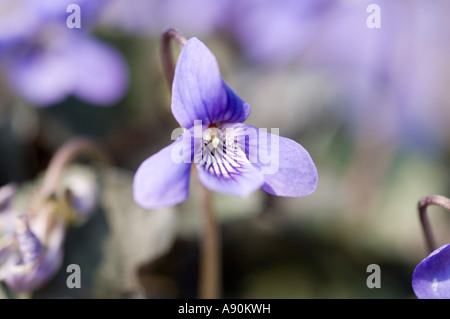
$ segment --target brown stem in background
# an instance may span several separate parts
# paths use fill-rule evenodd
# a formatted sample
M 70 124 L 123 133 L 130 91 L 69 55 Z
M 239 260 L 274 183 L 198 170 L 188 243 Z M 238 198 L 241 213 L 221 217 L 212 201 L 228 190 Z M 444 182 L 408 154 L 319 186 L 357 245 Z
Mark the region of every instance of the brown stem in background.
M 204 229 L 202 241 L 200 273 L 199 294 L 199 298 L 204 299 L 215 299 L 220 298 L 221 282 L 221 262 L 220 249 L 219 228 L 214 215 L 212 204 L 211 192 L 199 183 L 201 190 L 201 199 L 203 207 L 203 221 Z
M 170 42 L 172 39 L 177 42 L 181 49 L 185 44 L 187 40 L 186 39 L 181 32 L 175 29 L 171 28 L 164 32 L 161 38 L 161 55 L 163 71 L 167 82 L 171 91 L 175 70 L 172 58 L 172 52 Z
M 42 185 L 39 191 L 31 202 L 29 209 L 30 212 L 34 212 L 40 204 L 51 196 L 56 189 L 59 180 L 66 166 L 78 156 L 88 156 L 93 159 L 101 162 L 108 163 L 110 162 L 109 158 L 99 145 L 98 145 L 93 141 L 87 138 L 83 138 L 79 137 L 71 140 L 65 143 L 56 153 L 51 160 L 49 164 L 43 180 Z
M 109 164 L 110 160 L 97 144 L 93 141 L 87 138 L 76 138 L 65 143 L 57 152 L 51 160 L 45 175 L 40 192 L 40 196 L 46 197 L 50 196 L 56 188 L 59 179 L 66 165 L 72 161 L 78 156 L 90 156 L 92 159 Z
M 450 199 L 443 196 L 437 195 L 431 195 L 423 198 L 419 201 L 418 206 L 419 213 L 420 219 L 424 233 L 428 249 L 430 253 L 436 249 L 437 247 L 435 239 L 432 233 L 431 227 L 428 219 L 427 212 L 427 207 L 430 205 L 434 205 L 439 206 L 449 211 L 450 211 Z

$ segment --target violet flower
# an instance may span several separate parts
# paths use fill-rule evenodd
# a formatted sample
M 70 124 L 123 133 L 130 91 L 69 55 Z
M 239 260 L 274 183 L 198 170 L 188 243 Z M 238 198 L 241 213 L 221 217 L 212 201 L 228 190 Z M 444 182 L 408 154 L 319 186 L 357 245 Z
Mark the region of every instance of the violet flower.
M 412 285 L 414 292 L 419 299 L 450 299 L 450 244 L 447 244 L 435 250 L 421 262 L 417 266 L 413 274 L 412 281 Z
M 90 36 L 88 30 L 99 9 L 101 1 L 94 5 L 92 1 L 74 1 L 80 5 L 83 14 L 81 29 L 71 29 L 66 26 L 66 18 L 70 15 L 66 11 L 66 5 L 70 2 L 22 0 L 15 4 L 13 0 L 6 0 L 6 5 L 0 6 L 0 10 L 6 10 L 12 7 L 13 11 L 0 25 L 3 26 L 0 36 L 0 64 L 12 89 L 20 96 L 37 106 L 46 106 L 55 104 L 62 101 L 69 96 L 73 95 L 85 101 L 98 105 L 111 105 L 123 97 L 126 91 L 128 82 L 128 68 L 121 54 L 108 45 Z M 26 28 L 19 27 L 25 23 L 23 17 L 27 17 Z M 7 13 L 0 11 L 0 15 Z
M 213 1 L 207 0 L 135 0 L 131 1 L 125 0 L 109 0 L 101 17 L 100 24 L 110 27 L 116 28 L 140 35 L 153 36 L 157 36 L 169 27 L 174 26 L 187 32 L 206 36 L 217 32 L 226 26 L 230 20 L 229 11 L 234 5 L 233 1 L 227 0 L 217 0 Z
M 15 233 L 17 240 L 17 249 L 11 251 L 6 262 L 0 269 L 0 280 L 4 280 L 10 289 L 16 293 L 23 293 L 32 292 L 43 286 L 53 277 L 60 267 L 63 259 L 62 245 L 64 241 L 65 231 L 65 227 L 61 221 L 57 221 L 52 227 L 50 234 L 45 238 L 46 234 L 41 231 L 40 238 L 31 230 L 28 219 L 25 215 L 19 215 L 16 219 L 16 229 Z M 45 241 L 46 246 L 42 245 Z
M 64 222 L 61 218 L 55 218 L 54 211 L 47 206 L 36 215 L 31 218 L 27 215 L 19 213 L 14 209 L 12 204 L 16 191 L 15 185 L 9 184 L 0 188 L 0 281 L 4 281 L 13 292 L 18 293 L 27 293 L 32 292 L 40 288 L 52 278 L 61 266 L 63 256 L 63 252 L 62 248 L 66 229 Z
M 246 1 L 236 1 L 232 9 L 233 14 L 229 22 L 229 27 L 240 46 L 253 62 L 269 65 L 284 65 L 300 58 L 320 36 L 329 19 L 331 14 L 339 4 L 335 1 L 327 0 L 286 0 L 270 1 L 248 0 Z
M 172 89 L 172 113 L 183 129 L 183 134 L 173 143 L 147 159 L 140 166 L 135 174 L 133 188 L 135 201 L 144 208 L 151 209 L 178 204 L 187 199 L 192 161 L 197 169 L 199 179 L 206 188 L 225 194 L 245 197 L 260 187 L 271 195 L 294 197 L 307 196 L 315 190 L 318 180 L 317 170 L 308 152 L 299 144 L 293 140 L 268 133 L 255 127 L 243 124 L 250 112 L 250 105 L 246 103 L 230 89 L 221 77 L 219 67 L 214 55 L 198 38 L 192 38 L 186 42 L 181 52 L 176 66 Z
M 64 255 L 63 246 L 67 230 L 71 223 L 78 223 L 91 215 L 97 206 L 97 191 L 91 180 L 79 175 L 68 175 L 62 186 L 65 191 L 53 193 L 54 195 L 35 206 L 26 214 L 18 212 L 14 209 L 12 203 L 16 190 L 16 186 L 12 184 L 0 187 L 0 281 L 4 281 L 14 293 L 31 293 L 41 288 L 50 281 L 61 267 Z

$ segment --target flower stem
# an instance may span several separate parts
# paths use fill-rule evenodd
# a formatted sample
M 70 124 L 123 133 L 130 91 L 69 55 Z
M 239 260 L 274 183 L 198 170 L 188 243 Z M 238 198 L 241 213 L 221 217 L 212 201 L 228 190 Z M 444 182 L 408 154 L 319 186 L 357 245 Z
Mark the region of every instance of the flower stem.
M 418 206 L 419 213 L 420 219 L 424 233 L 428 249 L 430 253 L 436 249 L 437 247 L 435 239 L 432 233 L 431 227 L 428 219 L 427 212 L 427 207 L 430 205 L 434 205 L 439 206 L 449 211 L 450 211 L 450 199 L 440 195 L 431 195 L 424 197 L 419 201 Z
M 220 250 L 219 227 L 215 219 L 212 205 L 211 192 L 203 186 L 198 179 L 200 187 L 203 216 L 203 233 L 201 251 L 199 283 L 199 298 L 204 299 L 213 299 L 220 298 L 221 282 L 221 263 Z M 170 27 L 161 37 L 161 56 L 164 75 L 171 90 L 175 72 L 175 69 L 172 58 L 172 52 L 170 44 L 170 40 L 175 40 L 181 49 L 186 44 L 187 40 L 181 32 Z
M 171 89 L 174 76 L 175 70 L 172 58 L 172 52 L 170 42 L 173 39 L 178 44 L 180 48 L 183 48 L 187 40 L 186 39 L 181 32 L 175 29 L 171 28 L 164 32 L 161 38 L 161 55 L 163 71 L 167 82 L 170 89 Z
M 48 166 L 48 168 L 44 176 L 43 182 L 39 192 L 31 204 L 31 209 L 37 205 L 43 200 L 47 199 L 54 193 L 61 175 L 65 167 L 78 156 L 83 155 L 87 155 L 100 162 L 109 163 L 110 161 L 106 154 L 102 150 L 95 142 L 87 138 L 80 137 L 71 140 L 65 143 L 57 152 L 51 160 Z
M 215 299 L 220 298 L 221 282 L 221 266 L 219 230 L 218 225 L 215 219 L 212 204 L 211 192 L 202 185 L 200 185 L 201 191 L 203 210 L 203 234 L 201 252 L 200 274 L 199 289 L 199 298 L 204 299 Z

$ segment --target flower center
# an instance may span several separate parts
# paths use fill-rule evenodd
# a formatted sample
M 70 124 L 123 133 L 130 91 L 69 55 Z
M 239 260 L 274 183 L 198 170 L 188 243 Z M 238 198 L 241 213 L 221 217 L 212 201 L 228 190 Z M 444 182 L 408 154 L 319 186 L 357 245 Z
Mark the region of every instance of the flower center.
M 210 127 L 204 132 L 201 146 L 195 155 L 195 162 L 209 173 L 218 176 L 216 177 L 231 178 L 237 174 L 239 174 L 247 159 L 244 152 L 234 143 L 234 138 L 231 136 L 227 136 L 226 134 L 216 127 Z

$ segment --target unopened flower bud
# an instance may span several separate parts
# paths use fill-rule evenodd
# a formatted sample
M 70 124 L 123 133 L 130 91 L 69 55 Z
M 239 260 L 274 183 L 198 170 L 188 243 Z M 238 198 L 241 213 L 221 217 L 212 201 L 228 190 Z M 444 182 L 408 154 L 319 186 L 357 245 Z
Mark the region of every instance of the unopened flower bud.
M 75 210 L 80 214 L 84 216 L 88 215 L 94 211 L 97 206 L 98 202 L 98 189 L 95 177 L 89 174 L 75 174 L 67 177 L 64 184 L 65 188 L 70 191 L 71 199 L 70 203 Z
M 42 253 L 43 248 L 41 242 L 31 230 L 26 216 L 23 215 L 16 218 L 16 231 L 18 246 L 21 256 L 24 265 L 31 264 L 39 260 Z

